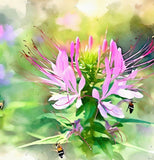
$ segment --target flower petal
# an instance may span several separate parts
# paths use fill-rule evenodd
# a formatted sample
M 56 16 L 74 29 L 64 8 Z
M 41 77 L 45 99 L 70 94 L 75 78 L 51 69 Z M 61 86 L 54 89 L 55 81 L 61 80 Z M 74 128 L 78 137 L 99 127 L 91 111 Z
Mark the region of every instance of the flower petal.
M 100 99 L 99 92 L 94 88 L 92 91 L 92 97 L 93 97 L 99 100 Z
M 125 98 L 130 99 L 137 98 L 141 98 L 144 96 L 139 92 L 132 91 L 130 90 L 120 89 L 117 91 L 117 95 L 118 95 Z
M 82 104 L 81 98 L 77 98 L 76 107 L 76 108 L 80 108 L 80 107 Z
M 76 67 L 79 77 L 81 77 L 81 72 L 79 68 L 79 64 L 78 61 L 79 57 L 79 53 L 80 41 L 78 37 L 77 36 L 76 43 L 76 52 L 75 59 Z
M 100 103 L 98 104 L 98 108 L 100 112 L 100 114 L 103 116 L 101 117 L 107 118 L 107 114 L 103 107 L 102 107 Z
M 79 88 L 79 94 L 85 85 L 85 79 L 83 75 L 82 75 L 79 83 L 78 90 Z
M 107 43 L 107 40 L 105 38 L 103 42 L 102 48 L 103 54 L 106 50 L 108 45 Z
M 4 26 L 0 25 L 0 39 L 3 37 L 4 31 L 3 27 Z
M 71 65 L 72 69 L 74 69 L 73 62 L 74 50 L 74 42 L 72 40 L 70 48 L 71 54 L 70 52 L 71 61 Z
M 61 73 L 60 74 L 64 72 L 64 71 L 68 66 L 68 57 L 66 53 L 66 51 L 63 50 L 59 51 L 59 52 L 56 62 L 57 72 Z
M 65 68 L 65 70 L 63 75 L 63 79 L 65 83 L 67 88 L 68 88 L 73 92 L 77 92 L 76 87 L 77 87 L 76 78 L 73 70 L 69 65 L 66 70 Z
M 108 96 L 115 93 L 118 88 L 118 82 L 119 81 L 115 80 L 111 88 L 107 94 L 106 95 L 107 98 Z
M 73 96 L 63 95 L 63 97 L 59 98 L 57 102 L 52 105 L 55 109 L 63 109 L 67 107 L 73 103 L 76 98 L 76 96 Z
M 107 57 L 106 56 L 105 61 L 106 73 L 107 75 L 103 84 L 102 88 L 103 94 L 103 96 L 104 98 L 109 88 L 109 86 L 111 79 L 111 72 L 109 66 L 109 61 Z
M 109 102 L 102 102 L 105 107 L 106 107 L 106 111 L 111 115 L 115 117 L 122 118 L 124 118 L 124 114 L 123 114 L 122 110 L 115 105 L 114 105 Z
M 93 41 L 93 37 L 91 36 L 89 36 L 89 49 L 92 49 Z

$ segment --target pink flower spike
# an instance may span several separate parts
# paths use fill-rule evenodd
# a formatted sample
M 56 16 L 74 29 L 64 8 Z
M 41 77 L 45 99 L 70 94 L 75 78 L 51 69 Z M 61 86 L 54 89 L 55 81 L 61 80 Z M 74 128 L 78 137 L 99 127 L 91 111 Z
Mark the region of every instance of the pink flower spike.
M 81 72 L 79 68 L 79 62 L 78 64 L 79 54 L 79 50 L 80 42 L 78 37 L 77 36 L 76 43 L 76 52 L 75 59 L 76 67 L 79 77 L 81 77 Z
M 116 55 L 115 50 L 117 50 L 117 48 L 116 43 L 112 40 L 111 39 L 110 46 L 111 58 L 110 62 L 110 66 L 112 66 L 114 59 Z
M 0 38 L 2 38 L 4 33 L 4 30 L 2 25 L 0 25 Z
M 106 51 L 108 44 L 107 45 L 107 41 L 108 40 L 104 39 L 102 47 L 102 52 L 104 53 Z
M 89 49 L 91 50 L 92 49 L 93 41 L 93 37 L 91 36 L 89 36 Z
M 71 66 L 74 71 L 73 61 L 74 51 L 74 42 L 72 40 L 70 48 L 71 54 L 70 53 L 71 61 Z

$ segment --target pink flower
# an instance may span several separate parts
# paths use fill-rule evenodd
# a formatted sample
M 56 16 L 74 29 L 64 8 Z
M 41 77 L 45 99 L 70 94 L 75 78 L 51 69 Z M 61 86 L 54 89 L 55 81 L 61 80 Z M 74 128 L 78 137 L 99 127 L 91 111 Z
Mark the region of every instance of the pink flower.
M 80 123 L 80 119 L 77 120 L 73 122 L 75 123 L 71 124 L 73 125 L 73 129 L 68 132 L 66 136 L 68 138 L 69 140 L 69 138 L 72 134 L 79 135 L 80 135 L 83 129 L 83 128 Z
M 112 104 L 111 102 L 106 102 L 102 100 L 105 100 L 109 95 L 114 94 L 118 87 L 118 82 L 115 80 L 111 88 L 109 90 L 109 86 L 111 82 L 111 71 L 109 67 L 109 62 L 107 58 L 105 60 L 106 71 L 107 75 L 105 80 L 102 86 L 102 92 L 101 97 L 99 93 L 96 89 L 93 89 L 92 93 L 92 97 L 96 98 L 98 101 L 98 106 L 97 106 L 101 114 L 104 118 L 107 118 L 107 113 L 109 113 L 111 115 L 115 117 L 123 118 L 124 116 L 121 109 L 117 107 L 118 106 Z
M 77 87 L 77 85 L 76 78 L 73 70 L 69 65 L 66 70 L 65 68 L 65 70 L 63 76 L 63 80 L 65 84 L 66 90 L 68 93 L 72 93 L 70 94 L 60 94 L 57 96 L 58 95 L 53 95 L 49 100 L 49 101 L 52 100 L 57 100 L 55 104 L 53 106 L 54 108 L 59 109 L 63 109 L 69 106 L 70 105 L 77 99 L 76 106 L 78 109 L 82 104 L 82 102 L 80 96 L 81 91 L 83 88 L 85 84 L 85 79 L 82 75 L 80 81 L 78 85 Z
M 26 46 L 30 52 L 28 54 L 23 51 L 23 54 L 28 61 L 44 74 L 47 78 L 42 77 L 38 77 L 39 81 L 39 82 L 58 87 L 62 93 L 56 94 L 55 93 L 51 91 L 52 95 L 53 94 L 49 101 L 53 100 L 56 101 L 53 105 L 54 108 L 59 109 L 63 109 L 67 107 L 72 104 L 76 99 L 76 107 L 78 108 L 82 105 L 81 96 L 80 98 L 81 91 L 84 87 L 85 83 L 85 79 L 81 73 L 79 66 L 78 60 L 79 58 L 79 44 L 80 46 L 79 38 L 77 38 L 76 43 L 76 51 L 75 60 L 76 68 L 73 65 L 74 45 L 73 41 L 71 44 L 71 67 L 69 64 L 68 58 L 67 54 L 65 50 L 60 48 L 57 44 L 51 43 L 58 51 L 59 53 L 56 59 L 56 63 L 54 63 L 50 60 L 45 57 L 36 46 L 34 42 L 33 43 L 33 49 L 35 52 L 35 54 L 33 54 L 32 49 L 28 48 L 28 46 Z M 80 78 L 79 84 L 77 84 L 75 72 L 75 69 L 76 69 L 77 72 Z

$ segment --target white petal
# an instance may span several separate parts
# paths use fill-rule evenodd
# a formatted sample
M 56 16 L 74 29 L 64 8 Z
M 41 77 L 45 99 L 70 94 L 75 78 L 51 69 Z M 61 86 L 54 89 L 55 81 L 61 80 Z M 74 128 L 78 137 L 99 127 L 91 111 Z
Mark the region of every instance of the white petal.
M 98 104 L 98 108 L 100 112 L 100 114 L 103 116 L 101 117 L 107 118 L 107 113 L 104 109 L 100 104 Z
M 55 109 L 63 109 L 67 107 L 73 103 L 76 98 L 76 96 L 72 97 L 62 97 L 59 99 L 58 100 L 53 106 Z
M 82 104 L 82 102 L 80 98 L 78 98 L 76 103 L 76 107 L 79 108 Z
M 122 97 L 130 99 L 137 98 L 142 98 L 143 96 L 141 93 L 129 90 L 121 89 L 117 91 L 117 94 Z
M 97 98 L 95 99 L 99 99 L 99 92 L 94 88 L 92 91 L 92 97 Z

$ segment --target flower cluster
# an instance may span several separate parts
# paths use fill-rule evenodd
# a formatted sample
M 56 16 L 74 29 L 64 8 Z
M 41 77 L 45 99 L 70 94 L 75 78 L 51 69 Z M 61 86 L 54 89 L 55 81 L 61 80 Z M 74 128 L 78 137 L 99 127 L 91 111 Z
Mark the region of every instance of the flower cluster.
M 115 41 L 111 40 L 109 47 L 106 39 L 105 38 L 101 46 L 99 46 L 97 51 L 93 46 L 93 38 L 91 35 L 89 38 L 89 44 L 84 47 L 82 46 L 78 37 L 77 36 L 75 44 L 72 40 L 70 47 L 70 60 L 65 48 L 55 43 L 50 39 L 42 32 L 42 37 L 44 41 L 48 40 L 51 46 L 55 48 L 58 52 L 58 55 L 54 64 L 55 60 L 51 60 L 41 53 L 41 51 L 36 46 L 33 41 L 33 49 L 28 48 L 29 52 L 27 53 L 24 51 L 22 52 L 26 59 L 45 75 L 49 78 L 45 78 L 39 77 L 39 82 L 44 83 L 60 90 L 58 92 L 51 89 L 52 97 L 48 100 L 56 102 L 52 105 L 56 109 L 63 109 L 75 103 L 77 108 L 79 108 L 83 105 L 82 98 L 87 96 L 93 98 L 97 99 L 97 107 L 102 117 L 107 118 L 107 114 L 111 115 L 115 117 L 123 118 L 124 116 L 121 108 L 115 104 L 112 103 L 112 98 L 109 97 L 116 95 L 122 99 L 120 100 L 126 99 L 130 100 L 134 98 L 142 98 L 143 96 L 139 91 L 139 89 L 130 81 L 134 80 L 137 74 L 140 70 L 137 69 L 137 67 L 149 63 L 149 67 L 152 61 L 148 62 L 140 63 L 143 58 L 153 52 L 154 48 L 153 41 L 145 46 L 139 51 L 135 54 L 136 60 L 135 58 L 131 61 L 131 57 L 135 57 L 132 55 L 127 58 L 125 58 L 128 53 L 122 54 L 121 48 L 118 48 Z
M 118 128 L 123 126 L 124 121 L 130 122 L 133 120 L 128 118 L 126 119 L 123 111 L 121 107 L 121 103 L 128 103 L 128 109 L 133 109 L 134 99 L 143 97 L 142 91 L 137 84 L 146 77 L 136 78 L 138 73 L 142 70 L 153 65 L 154 59 L 146 60 L 146 56 L 150 55 L 154 50 L 154 45 L 153 41 L 147 43 L 139 50 L 135 52 L 136 44 L 127 53 L 122 53 L 122 49 L 117 47 L 116 41 L 111 40 L 109 45 L 106 37 L 103 41 L 101 45 L 97 46 L 94 43 L 93 36 L 89 37 L 88 45 L 83 45 L 86 43 L 81 43 L 79 38 L 77 37 L 75 42 L 71 41 L 70 46 L 63 46 L 49 38 L 46 35 L 41 29 L 41 41 L 40 45 L 36 45 L 36 42 L 32 41 L 32 46 L 25 45 L 27 51 L 23 50 L 21 53 L 41 74 L 43 76 L 35 76 L 35 80 L 32 74 L 32 77 L 35 82 L 42 83 L 48 86 L 50 90 L 51 96 L 49 99 L 56 113 L 61 109 L 66 110 L 60 114 L 61 119 L 59 119 L 51 113 L 43 115 L 44 116 L 55 120 L 63 126 L 60 129 L 61 135 L 50 137 L 52 144 L 59 141 L 62 143 L 68 142 L 68 139 L 73 136 L 83 141 L 80 148 L 85 152 L 86 156 L 94 156 L 96 150 L 96 153 L 102 153 L 102 149 L 110 158 L 110 159 L 114 157 L 113 150 L 110 146 L 116 144 L 115 138 L 117 138 L 118 143 L 125 143 L 123 140 L 124 132 Z M 85 143 L 93 152 L 85 150 Z M 43 47 L 48 48 L 44 51 L 49 51 L 51 52 L 44 53 Z M 66 119 L 69 123 L 64 123 L 63 119 Z M 36 143 L 37 144 L 41 143 L 39 139 Z M 139 121 L 134 119 L 134 123 Z M 121 138 L 121 142 L 118 142 L 119 138 Z M 126 135 L 124 140 L 127 140 Z M 34 142 L 28 145 L 35 144 Z M 43 138 L 41 141 L 44 143 Z

